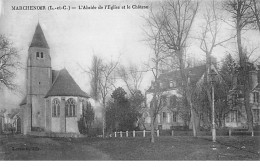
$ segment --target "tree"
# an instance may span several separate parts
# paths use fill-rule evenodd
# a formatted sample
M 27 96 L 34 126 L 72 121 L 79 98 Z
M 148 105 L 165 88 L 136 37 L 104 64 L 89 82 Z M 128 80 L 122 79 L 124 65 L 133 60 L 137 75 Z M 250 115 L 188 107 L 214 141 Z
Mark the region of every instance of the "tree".
M 111 62 L 107 64 L 103 64 L 102 66 L 101 75 L 99 83 L 99 88 L 101 96 L 103 106 L 104 110 L 103 115 L 103 137 L 105 136 L 106 122 L 106 114 L 105 110 L 106 106 L 106 99 L 110 89 L 114 86 L 114 80 L 113 75 L 112 75 L 118 64 L 118 62 L 115 62 L 111 61 Z
M 106 108 L 107 118 L 106 116 L 107 128 L 108 128 L 113 131 L 118 131 L 116 130 L 125 131 L 134 130 L 136 126 L 135 125 L 138 119 L 139 113 L 131 107 L 134 104 L 131 104 L 130 100 L 126 97 L 126 93 L 124 89 L 120 87 L 119 87 L 115 89 L 111 95 L 111 96 L 113 99 L 113 100 L 109 102 Z
M 145 98 L 141 91 L 140 90 L 136 90 L 130 95 L 129 99 L 131 112 L 136 113 L 134 114 L 136 118 L 135 122 L 138 123 L 138 128 L 141 123 L 142 125 L 142 112 L 141 114 L 142 108 L 144 108 Z
M 16 48 L 14 47 L 13 46 L 9 39 L 3 35 L 0 35 L 0 89 L 2 89 L 5 87 L 10 90 L 17 90 L 17 86 L 14 82 L 13 80 L 15 77 L 15 71 L 19 66 L 20 64 L 18 60 L 19 58 L 18 52 Z
M 100 94 L 99 83 L 101 79 L 102 64 L 102 60 L 98 57 L 94 55 L 92 58 L 92 65 L 90 70 L 89 71 L 91 79 L 91 96 L 92 96 L 94 100 L 98 101 L 100 97 Z
M 155 141 L 154 130 L 154 126 L 156 118 L 162 107 L 161 101 L 161 97 L 162 93 L 159 90 L 159 81 L 158 81 L 160 69 L 160 63 L 167 57 L 164 53 L 163 54 L 164 50 L 162 42 L 162 25 L 160 24 L 161 14 L 162 13 L 157 12 L 156 14 L 151 7 L 150 10 L 148 18 L 145 18 L 146 24 L 148 30 L 143 31 L 146 35 L 146 41 L 152 50 L 152 55 L 149 60 L 149 62 L 147 65 L 147 71 L 151 71 L 153 75 L 154 83 L 150 86 L 152 86 L 153 96 L 151 103 L 152 104 L 150 108 L 151 122 L 151 142 L 154 143 Z
M 250 0 L 252 1 L 251 10 L 254 16 L 255 23 L 254 24 L 254 28 L 258 29 L 260 33 L 260 2 L 255 0 Z
M 230 13 L 232 17 L 232 20 L 235 26 L 234 27 L 236 31 L 237 43 L 238 52 L 239 60 L 239 67 L 240 65 L 239 71 L 241 78 L 240 78 L 243 85 L 242 91 L 242 95 L 244 99 L 244 103 L 246 112 L 247 114 L 247 121 L 249 129 L 247 130 L 252 131 L 253 131 L 253 118 L 250 105 L 250 84 L 249 75 L 250 67 L 248 66 L 249 62 L 249 60 L 248 56 L 243 47 L 242 42 L 242 31 L 253 23 L 254 23 L 254 18 L 252 13 L 250 10 L 252 5 L 252 1 L 238 0 L 228 0 L 223 3 L 223 7 L 226 11 Z
M 80 133 L 85 134 L 90 134 L 90 130 L 91 130 L 95 115 L 94 112 L 93 108 L 90 102 L 86 101 L 84 101 L 82 107 L 82 115 L 79 121 L 79 129 Z
M 216 4 L 214 0 L 212 0 L 211 4 L 207 6 L 206 7 L 206 13 L 202 16 L 204 16 L 204 21 L 202 26 L 202 30 L 199 38 L 198 38 L 200 42 L 200 49 L 205 53 L 206 57 L 206 70 L 204 76 L 204 85 L 203 85 L 206 90 L 208 97 L 210 103 L 212 103 L 210 92 L 211 85 L 208 80 L 208 71 L 210 71 L 210 68 L 212 64 L 212 54 L 215 48 L 219 46 L 224 46 L 222 45 L 236 36 L 234 36 L 228 37 L 224 39 L 219 39 L 221 27 L 223 22 L 223 18 L 219 13 L 221 12 L 217 10 L 218 8 L 218 4 Z
M 206 69 L 202 79 L 197 83 L 198 89 L 195 96 L 194 94 L 194 103 L 198 104 L 194 105 L 196 110 L 201 112 L 199 113 L 203 118 L 204 122 L 202 123 L 207 127 L 211 124 L 207 121 L 209 117 L 211 120 L 211 115 L 209 111 L 213 110 L 211 106 L 212 106 L 211 91 L 212 85 L 209 80 L 209 76 L 208 73 L 211 69 L 213 64 L 215 67 L 215 65 L 212 59 L 212 54 L 217 47 L 221 46 L 233 38 L 235 38 L 235 36 L 220 38 L 221 34 L 221 29 L 223 22 L 223 17 L 218 10 L 219 3 L 217 3 L 213 0 L 206 7 L 205 14 L 203 15 L 203 19 L 200 36 L 199 35 L 198 39 L 200 43 L 200 48 L 204 53 L 206 57 Z M 215 103 L 217 109 L 218 107 L 221 112 L 224 106 L 225 109 L 226 106 L 223 99 L 219 99 L 215 96 Z M 219 88 L 220 82 L 223 83 L 220 74 L 218 77 L 218 81 L 215 85 L 215 90 L 216 88 L 215 94 L 222 92 L 221 85 Z
M 228 98 L 230 91 L 233 87 L 233 77 L 235 74 L 237 67 L 238 67 L 236 62 L 231 55 L 232 54 L 227 54 L 225 58 L 222 61 L 222 65 L 219 72 L 223 81 L 222 83 L 217 83 L 216 87 L 215 91 L 216 89 L 216 110 L 218 121 L 217 121 L 220 127 L 222 124 L 222 122 L 226 122 L 224 120 L 229 111 L 229 106 L 230 102 Z
M 106 113 L 105 113 L 107 94 L 108 96 L 109 91 L 111 91 L 114 86 L 114 73 L 116 68 L 118 64 L 118 62 L 115 62 L 111 60 L 110 62 L 106 63 L 96 56 L 93 56 L 92 63 L 92 67 L 87 70 L 83 69 L 86 73 L 90 74 L 91 78 L 91 82 L 92 94 L 96 99 L 101 100 L 101 102 L 103 106 L 103 127 L 102 129 L 103 137 L 105 137 L 106 121 Z
M 162 38 L 164 46 L 168 49 L 168 52 L 172 53 L 171 56 L 177 59 L 177 65 L 180 73 L 181 79 L 181 86 L 180 91 L 183 98 L 183 101 L 187 101 L 189 106 L 189 111 L 190 109 L 193 131 L 193 135 L 195 136 L 197 135 L 195 123 L 195 114 L 193 110 L 191 97 L 192 95 L 192 91 L 188 81 L 189 75 L 185 73 L 186 63 L 186 57 L 185 52 L 187 44 L 187 40 L 190 34 L 190 31 L 194 21 L 195 16 L 196 16 L 199 5 L 199 3 L 191 0 L 170 0 L 166 1 L 162 7 L 162 14 L 163 18 L 160 19 L 162 27 Z
M 131 94 L 135 94 L 133 93 L 137 90 L 139 90 L 141 82 L 142 82 L 143 77 L 143 73 L 139 67 L 136 65 L 132 64 L 128 66 L 130 67 L 120 66 L 117 71 L 117 72 L 119 76 L 123 81 L 126 85 L 127 88 Z

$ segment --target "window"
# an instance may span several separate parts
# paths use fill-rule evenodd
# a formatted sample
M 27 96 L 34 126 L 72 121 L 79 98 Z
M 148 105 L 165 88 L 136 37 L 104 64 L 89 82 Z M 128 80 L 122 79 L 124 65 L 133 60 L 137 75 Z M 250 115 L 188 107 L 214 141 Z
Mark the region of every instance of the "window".
M 237 122 L 237 110 L 234 110 L 230 112 L 230 122 Z
M 168 113 L 164 112 L 163 113 L 163 122 L 166 122 L 167 116 L 166 114 Z
M 170 113 L 167 113 L 167 123 L 170 123 L 170 117 L 171 119 L 170 114 Z
M 153 108 L 153 101 L 151 101 L 150 104 L 150 108 Z
M 173 113 L 173 122 L 177 122 L 177 114 L 175 113 Z
M 60 103 L 59 99 L 54 99 L 52 105 L 52 116 L 55 117 L 59 117 L 60 115 Z
M 260 120 L 259 115 L 259 109 L 253 109 L 253 122 L 259 122 L 259 118 Z
M 169 85 L 171 89 L 173 86 L 173 81 L 172 82 L 171 80 Z
M 259 101 L 259 93 L 257 92 L 253 92 L 253 101 L 254 103 L 258 103 Z
M 227 114 L 225 118 L 226 118 L 226 122 L 229 123 L 230 121 L 230 115 Z
M 170 88 L 176 87 L 176 82 L 172 81 L 170 81 Z
M 36 57 L 37 59 L 42 58 L 43 60 L 43 52 L 36 52 Z
M 69 98 L 66 102 L 65 107 L 65 113 L 67 117 L 75 117 L 76 115 L 76 103 L 74 99 L 73 98 Z

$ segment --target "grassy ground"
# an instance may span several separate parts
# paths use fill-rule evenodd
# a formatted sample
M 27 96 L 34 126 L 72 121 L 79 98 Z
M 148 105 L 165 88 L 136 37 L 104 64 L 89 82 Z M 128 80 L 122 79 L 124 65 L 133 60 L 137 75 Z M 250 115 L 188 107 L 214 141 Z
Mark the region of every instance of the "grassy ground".
M 7 137 L 1 136 L 0 147 L 0 151 L 4 152 L 0 156 L 3 160 L 259 160 L 260 158 L 260 137 L 241 136 L 237 137 L 217 137 L 218 142 L 213 144 L 210 139 L 210 137 L 201 137 L 197 138 L 189 137 L 157 137 L 155 143 L 150 143 L 150 138 L 111 138 L 107 139 L 95 138 L 82 138 L 78 139 L 58 138 L 42 138 L 18 136 L 14 137 L 9 136 Z

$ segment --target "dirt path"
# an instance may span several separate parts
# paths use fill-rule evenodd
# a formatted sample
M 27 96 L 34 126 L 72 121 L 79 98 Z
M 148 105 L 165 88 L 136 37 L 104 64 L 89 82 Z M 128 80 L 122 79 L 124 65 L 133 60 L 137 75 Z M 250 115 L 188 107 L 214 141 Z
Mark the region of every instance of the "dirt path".
M 32 137 L 16 136 L 0 137 L 0 160 L 111 160 L 110 156 L 95 148 L 87 144 L 73 143 L 69 141 L 64 140 L 60 140 L 48 138 L 38 138 Z

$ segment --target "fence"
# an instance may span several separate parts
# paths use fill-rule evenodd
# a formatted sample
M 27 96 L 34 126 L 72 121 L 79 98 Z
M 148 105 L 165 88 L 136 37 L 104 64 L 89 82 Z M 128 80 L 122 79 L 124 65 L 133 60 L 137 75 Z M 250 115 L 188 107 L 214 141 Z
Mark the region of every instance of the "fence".
M 112 134 L 110 134 L 110 137 L 146 137 L 151 136 L 151 131 L 145 130 L 141 131 L 137 131 L 133 130 L 135 131 L 130 131 L 122 132 L 124 131 L 115 132 Z M 160 132 L 159 130 L 155 130 L 155 134 L 158 138 L 160 136 Z M 172 136 L 174 135 L 174 131 L 172 129 Z
M 229 136 L 233 136 L 231 135 L 235 136 L 248 135 L 255 136 L 259 136 L 260 135 L 260 131 L 249 131 L 246 129 L 231 129 L 230 127 L 228 134 Z
M 149 130 L 145 130 L 141 131 L 128 131 L 122 132 L 124 131 L 115 132 L 109 135 L 111 137 L 116 137 L 114 138 L 121 137 L 150 137 L 151 135 L 151 131 Z M 217 131 L 217 136 L 236 136 L 243 135 L 258 136 L 260 135 L 260 131 L 248 132 L 250 131 L 240 131 L 236 129 L 226 129 L 225 131 L 221 130 Z M 155 130 L 155 134 L 157 137 L 162 136 L 193 136 L 193 132 L 189 130 L 190 131 L 185 131 L 167 130 Z M 199 136 L 210 136 L 212 135 L 211 131 L 198 131 L 197 134 Z

